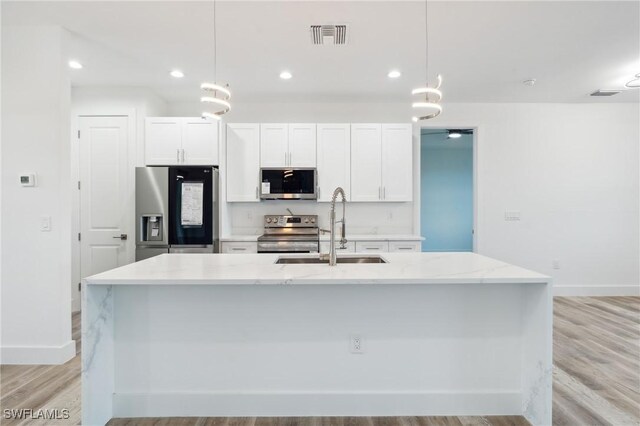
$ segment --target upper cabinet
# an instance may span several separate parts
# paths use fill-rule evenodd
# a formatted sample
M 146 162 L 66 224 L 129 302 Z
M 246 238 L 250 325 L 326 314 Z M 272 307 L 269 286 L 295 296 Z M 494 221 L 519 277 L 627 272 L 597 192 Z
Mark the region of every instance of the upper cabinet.
M 351 124 L 351 151 L 352 155 L 351 176 L 352 201 L 378 201 L 382 200 L 382 172 L 381 168 L 382 158 L 382 149 L 381 124 Z
M 270 123 L 260 125 L 260 163 L 261 167 L 316 167 L 316 128 L 315 124 L 286 124 Z
M 382 191 L 383 201 L 394 202 L 399 202 L 412 201 L 413 191 L 413 163 L 412 124 L 382 124 Z
M 342 187 L 346 193 L 347 200 L 351 200 L 351 180 L 350 176 L 351 158 L 351 133 L 349 124 L 317 124 L 317 160 L 318 190 L 319 192 L 318 201 L 331 201 L 333 191 L 338 187 Z
M 259 201 L 258 187 L 259 183 L 260 153 L 260 125 L 251 123 L 245 124 L 234 123 L 227 125 L 226 150 L 226 164 L 225 171 L 226 175 L 227 201 L 232 202 L 255 202 Z
M 145 165 L 219 165 L 218 123 L 213 121 L 200 118 L 163 117 L 148 117 L 145 121 Z
M 352 124 L 351 129 L 351 175 L 352 201 L 365 201 L 377 202 L 381 201 L 394 202 L 412 201 L 412 126 L 408 124 Z

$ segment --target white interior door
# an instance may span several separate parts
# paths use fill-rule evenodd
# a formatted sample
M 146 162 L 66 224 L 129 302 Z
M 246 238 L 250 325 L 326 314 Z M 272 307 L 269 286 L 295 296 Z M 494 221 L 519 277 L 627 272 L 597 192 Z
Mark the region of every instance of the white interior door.
M 85 277 L 126 264 L 133 260 L 133 236 L 130 229 L 131 218 L 130 205 L 133 200 L 129 195 L 131 174 L 128 163 L 128 117 L 79 117 L 80 137 L 79 141 L 80 163 L 80 212 L 81 234 L 81 276 Z

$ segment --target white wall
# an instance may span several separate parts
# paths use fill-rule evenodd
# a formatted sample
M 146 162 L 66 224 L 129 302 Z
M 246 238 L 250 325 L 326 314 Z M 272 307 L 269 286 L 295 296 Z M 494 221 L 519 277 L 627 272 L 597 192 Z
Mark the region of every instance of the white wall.
M 144 166 L 144 121 L 146 116 L 161 116 L 167 114 L 167 105 L 165 101 L 150 89 L 139 87 L 74 87 L 71 92 L 72 162 L 72 182 L 79 181 L 80 170 L 78 146 L 75 138 L 78 128 L 78 116 L 89 115 L 125 115 L 129 116 L 130 125 L 134 127 L 135 140 L 129 142 L 135 146 L 129 152 L 135 152 L 135 156 L 130 163 L 131 167 Z M 78 284 L 81 280 L 80 265 L 80 242 L 74 239 L 72 246 L 72 279 L 71 283 L 72 307 L 73 312 L 80 310 L 80 293 L 78 289 Z M 80 230 L 80 216 L 79 191 L 73 191 L 72 224 L 72 235 L 76 235 Z M 132 191 L 128 197 L 131 222 L 130 229 L 134 229 L 135 201 L 134 186 L 132 181 L 130 187 Z M 130 261 L 134 261 L 133 249 L 130 255 Z
M 69 126 L 69 99 L 70 87 L 65 48 L 68 34 L 58 27 L 16 26 L 3 25 L 2 30 L 2 219 L 2 282 L 1 289 L 2 301 L 1 360 L 2 364 L 21 363 L 54 364 L 64 362 L 75 355 L 75 344 L 71 337 L 70 295 L 69 284 L 71 277 L 71 212 Z M 19 174 L 37 173 L 37 187 L 23 188 L 19 182 Z M 51 216 L 51 232 L 40 232 L 41 216 Z
M 585 104 L 446 104 L 443 115 L 421 125 L 435 127 L 477 127 L 477 221 L 476 234 L 477 252 L 545 273 L 553 276 L 557 294 L 640 294 L 639 252 L 639 172 L 640 104 Z M 226 122 L 402 122 L 412 115 L 408 104 L 366 103 L 244 103 L 235 102 Z M 419 233 L 419 125 L 414 128 L 414 203 L 349 205 L 347 218 L 352 232 L 393 232 Z M 234 203 L 229 209 L 231 231 L 239 233 L 259 233 L 262 214 L 284 212 L 285 206 L 297 213 L 318 213 L 326 223 L 327 205 L 276 203 Z M 198 104 L 171 104 L 169 110 L 171 115 L 198 115 Z M 520 222 L 504 221 L 504 210 L 517 210 L 522 213 Z M 558 261 L 559 269 L 552 269 L 553 261 Z
M 477 126 L 477 252 L 554 276 L 555 294 L 640 294 L 639 261 L 639 170 L 640 104 L 462 104 L 446 105 L 444 113 L 427 125 L 448 127 Z M 510 222 L 504 220 L 505 209 L 521 211 L 521 222 Z M 553 260 L 559 261 L 559 269 L 552 269 Z

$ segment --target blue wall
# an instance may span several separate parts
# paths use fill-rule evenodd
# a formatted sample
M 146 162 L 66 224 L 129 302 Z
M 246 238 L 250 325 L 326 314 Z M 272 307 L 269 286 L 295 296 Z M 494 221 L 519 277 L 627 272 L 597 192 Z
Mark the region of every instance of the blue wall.
M 426 238 L 422 243 L 422 251 L 473 251 L 473 135 L 464 135 L 456 140 L 447 140 L 445 135 L 432 135 L 422 134 L 421 140 L 421 235 Z

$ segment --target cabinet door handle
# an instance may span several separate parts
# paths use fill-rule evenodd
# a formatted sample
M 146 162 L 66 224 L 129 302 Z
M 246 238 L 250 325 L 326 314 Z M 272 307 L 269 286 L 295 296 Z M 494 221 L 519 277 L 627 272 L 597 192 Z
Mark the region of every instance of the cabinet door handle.
M 380 200 L 382 199 L 381 192 L 381 187 L 377 188 L 379 189 L 378 194 L 379 192 L 378 196 Z
M 258 190 L 258 186 L 257 185 L 255 189 L 256 199 L 260 198 L 259 197 Z
M 383 199 L 387 200 L 386 199 L 386 187 L 383 187 Z
M 184 163 L 185 163 L 185 153 L 184 149 L 179 150 L 181 151 L 181 162 Z
M 247 249 L 244 247 L 232 247 L 231 250 L 236 251 L 244 251 Z
M 365 250 L 380 250 L 380 248 L 378 247 L 365 247 Z
M 413 250 L 413 247 L 397 247 L 398 250 Z
M 180 150 L 178 149 L 176 150 L 177 156 L 176 160 L 178 164 L 179 162 L 180 164 Z

